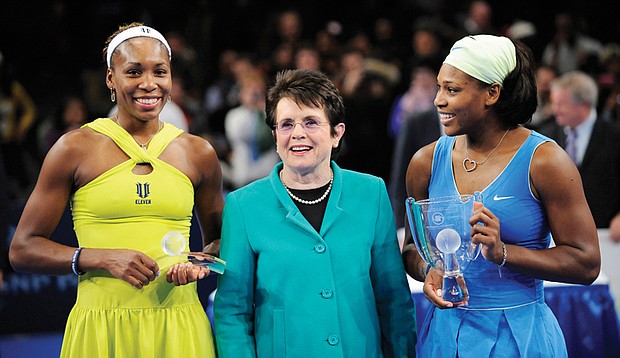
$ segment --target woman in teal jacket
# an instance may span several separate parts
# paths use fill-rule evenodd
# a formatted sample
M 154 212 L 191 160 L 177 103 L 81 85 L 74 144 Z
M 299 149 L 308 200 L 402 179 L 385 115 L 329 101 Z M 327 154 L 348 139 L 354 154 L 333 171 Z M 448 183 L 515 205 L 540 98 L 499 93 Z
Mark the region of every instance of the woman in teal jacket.
M 331 158 L 337 152 L 344 130 L 344 107 L 338 91 L 326 76 L 316 71 L 290 70 L 279 74 L 267 97 L 267 123 L 272 128 L 282 162 L 276 165 L 270 175 L 228 194 L 224 210 L 221 255 L 227 263 L 226 273 L 219 278 L 214 309 L 217 346 L 220 357 L 411 357 L 415 355 L 416 331 L 414 305 L 409 291 L 397 241 L 391 207 L 384 182 L 380 178 L 339 168 Z

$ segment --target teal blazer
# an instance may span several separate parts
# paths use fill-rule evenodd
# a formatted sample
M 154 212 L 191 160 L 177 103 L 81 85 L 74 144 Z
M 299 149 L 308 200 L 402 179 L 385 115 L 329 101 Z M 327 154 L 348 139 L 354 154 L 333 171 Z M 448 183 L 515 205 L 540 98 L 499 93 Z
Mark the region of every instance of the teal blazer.
M 409 290 L 396 236 L 394 220 L 384 181 L 378 177 L 341 169 L 332 161 L 334 179 L 320 233 L 311 226 L 288 195 L 278 176 L 282 163 L 276 165 L 269 176 L 230 193 L 226 199 L 223 217 L 221 256 L 227 263 L 226 273 L 219 277 L 214 306 L 215 332 L 219 357 L 413 357 L 417 338 L 414 304 Z

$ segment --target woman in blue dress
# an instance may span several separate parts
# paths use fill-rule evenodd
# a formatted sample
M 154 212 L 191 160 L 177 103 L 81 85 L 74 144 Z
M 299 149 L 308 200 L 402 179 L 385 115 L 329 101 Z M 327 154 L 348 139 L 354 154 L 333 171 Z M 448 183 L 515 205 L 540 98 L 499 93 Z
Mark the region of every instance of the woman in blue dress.
M 419 333 L 417 352 L 421 357 L 558 357 L 567 356 L 566 346 L 559 324 L 544 300 L 543 280 L 590 285 L 597 277 L 600 269 L 600 256 L 597 232 L 585 198 L 578 170 L 563 149 L 549 139 L 521 125 L 529 121 L 536 107 L 536 87 L 534 79 L 534 64 L 531 51 L 521 43 L 499 36 L 478 35 L 466 37 L 456 42 L 444 62 L 438 75 L 438 91 L 435 101 L 446 136 L 418 151 L 409 164 L 406 181 L 408 194 L 417 200 L 450 195 L 482 193 L 483 204 L 477 203 L 470 219 L 472 241 L 481 244 L 481 254 L 468 268 L 464 277 L 469 297 L 456 305 L 441 298 L 442 273 L 428 267 L 418 253 L 408 231 L 403 256 L 408 274 L 422 282 L 425 296 L 436 306 L 428 314 Z M 556 246 L 549 248 L 552 233 Z

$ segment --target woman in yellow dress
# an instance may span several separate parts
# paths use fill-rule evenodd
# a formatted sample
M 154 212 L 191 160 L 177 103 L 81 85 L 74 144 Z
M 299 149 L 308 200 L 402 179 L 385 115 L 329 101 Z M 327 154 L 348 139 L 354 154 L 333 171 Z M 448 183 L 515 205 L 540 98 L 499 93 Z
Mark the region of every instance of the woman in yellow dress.
M 163 257 L 162 238 L 167 232 L 180 232 L 188 243 L 192 215 L 195 209 L 206 251 L 212 253 L 219 251 L 219 236 L 223 203 L 221 170 L 214 150 L 208 142 L 161 121 L 158 116 L 171 95 L 171 50 L 163 36 L 156 30 L 138 23 L 123 26 L 108 38 L 103 52 L 107 64 L 106 81 L 113 102 L 118 101 L 118 113 L 110 118 L 101 118 L 66 134 L 51 148 L 43 164 L 39 179 L 21 217 L 10 248 L 10 260 L 16 270 L 44 274 L 60 274 L 75 273 L 79 279 L 76 303 L 69 316 L 64 336 L 61 357 L 130 357 L 215 356 L 209 322 L 196 293 L 196 281 L 210 274 L 208 269 L 181 262 L 182 256 Z M 79 244 L 78 248 L 62 245 L 49 239 L 69 200 L 71 206 L 75 230 Z

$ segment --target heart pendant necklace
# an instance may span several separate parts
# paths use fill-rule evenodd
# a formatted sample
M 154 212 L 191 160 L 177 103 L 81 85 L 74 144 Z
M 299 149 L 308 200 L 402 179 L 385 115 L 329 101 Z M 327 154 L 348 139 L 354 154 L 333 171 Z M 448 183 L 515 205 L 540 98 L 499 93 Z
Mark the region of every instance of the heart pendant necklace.
M 476 169 L 478 165 L 483 165 L 489 158 L 499 147 L 503 141 L 510 129 L 508 129 L 503 135 L 500 140 L 496 147 L 487 155 L 485 159 L 479 162 L 469 158 L 468 145 L 466 142 L 466 156 L 463 160 L 462 165 L 463 165 L 463 169 L 467 172 L 471 172 L 475 170 Z

